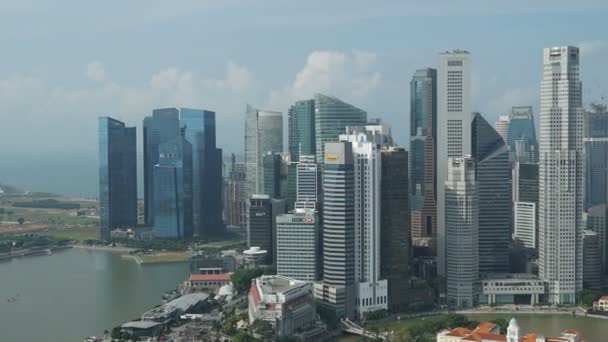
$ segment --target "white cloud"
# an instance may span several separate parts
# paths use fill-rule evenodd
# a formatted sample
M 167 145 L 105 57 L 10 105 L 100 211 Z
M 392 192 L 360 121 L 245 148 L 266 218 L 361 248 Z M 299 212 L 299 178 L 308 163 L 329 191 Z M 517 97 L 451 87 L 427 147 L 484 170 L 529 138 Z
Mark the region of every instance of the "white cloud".
M 586 57 L 600 53 L 607 50 L 608 46 L 608 41 L 600 40 L 595 40 L 591 41 L 584 41 L 577 44 L 583 57 Z
M 96 62 L 92 62 L 87 65 L 85 74 L 88 79 L 94 81 L 98 82 L 102 82 L 106 80 L 107 75 L 105 70 L 103 66 L 100 62 L 94 61 Z
M 269 106 L 276 109 L 283 109 L 296 100 L 310 98 L 317 92 L 343 97 L 348 100 L 359 100 L 367 96 L 381 84 L 381 73 L 374 70 L 377 59 L 376 54 L 370 52 L 358 51 L 347 53 L 336 51 L 313 51 L 308 57 L 305 65 L 297 74 L 293 81 L 282 89 L 270 92 Z
M 250 88 L 253 83 L 252 73 L 245 67 L 232 62 L 227 63 L 224 76 L 217 78 L 203 76 L 196 72 L 175 67 L 168 67 L 153 74 L 145 81 L 138 84 L 128 84 L 111 78 L 101 62 L 92 62 L 85 67 L 84 77 L 93 82 L 76 87 L 67 87 L 55 84 L 34 75 L 24 74 L 15 74 L 5 79 L 0 79 L 0 116 L 11 115 L 10 120 L 2 120 L 0 127 L 0 136 L 3 141 L 20 141 L 20 147 L 33 149 L 42 145 L 46 148 L 69 146 L 75 141 L 79 141 L 78 147 L 91 149 L 95 148 L 95 134 L 96 116 L 109 115 L 124 121 L 128 124 L 140 126 L 144 116 L 149 114 L 153 108 L 174 106 L 197 107 L 217 111 L 218 125 L 229 125 L 241 122 L 241 113 L 248 96 L 244 92 Z M 22 139 L 22 128 L 27 126 L 31 139 Z

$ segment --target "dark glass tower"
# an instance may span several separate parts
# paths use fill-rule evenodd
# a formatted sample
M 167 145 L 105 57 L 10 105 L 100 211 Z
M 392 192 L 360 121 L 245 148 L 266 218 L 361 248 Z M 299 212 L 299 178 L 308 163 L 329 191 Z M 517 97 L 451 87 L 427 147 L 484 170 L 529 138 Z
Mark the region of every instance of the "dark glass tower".
M 110 239 L 110 231 L 117 228 L 132 227 L 137 225 L 137 188 L 136 145 L 136 127 L 125 127 L 124 123 L 109 117 L 100 117 L 98 121 L 99 155 L 99 183 L 100 235 L 102 239 L 106 240 Z
M 222 151 L 216 147 L 216 135 L 215 112 L 204 110 L 185 108 L 180 109 L 180 125 L 185 128 L 185 138 L 192 144 L 193 152 L 193 213 L 194 233 L 198 236 L 211 236 L 223 233 L 222 206 Z
M 380 278 L 388 280 L 388 307 L 391 312 L 404 312 L 408 304 L 408 297 L 404 294 L 408 292 L 408 268 L 411 251 L 410 217 L 408 189 L 408 152 L 403 148 L 390 148 L 381 152 L 381 206 L 382 210 L 381 233 L 381 257 Z
M 480 114 L 476 112 L 472 124 L 472 140 L 471 144 L 473 155 L 476 161 L 476 178 L 479 202 L 479 273 L 505 273 L 509 271 L 509 244 L 511 240 L 512 205 L 512 180 L 511 165 L 509 159 L 509 151 L 501 136 L 496 131 Z
M 309 100 L 298 101 L 289 108 L 288 115 L 288 150 L 291 156 L 291 162 L 298 162 L 300 154 L 307 155 L 314 155 L 316 150 L 315 133 L 315 103 L 313 99 Z
M 510 115 L 509 116 L 509 123 L 506 143 L 510 150 L 511 156 L 511 160 L 526 163 L 534 163 L 538 162 L 538 143 L 536 137 L 534 121 L 533 116 L 532 107 L 528 106 L 521 107 L 513 107 Z
M 193 232 L 192 217 L 192 145 L 181 136 L 171 141 L 159 145 L 159 162 L 154 168 L 154 237 L 178 239 L 191 237 Z
M 585 130 L 584 141 L 586 170 L 585 208 L 586 210 L 594 206 L 608 203 L 608 111 L 606 106 L 600 105 L 592 105 L 592 111 L 585 113 Z
M 273 225 L 272 204 L 270 196 L 255 194 L 251 196 L 249 206 L 249 219 L 248 242 L 248 247 L 259 247 L 263 250 L 267 250 L 267 257 L 266 262 L 270 262 L 274 259 L 273 252 L 274 248 L 273 243 L 274 239 L 273 234 Z
M 153 110 L 152 116 L 149 116 L 144 119 L 143 153 L 144 165 L 144 202 L 145 224 L 151 227 L 154 226 L 154 205 L 153 201 L 154 197 L 154 166 L 158 164 L 159 160 L 159 145 L 173 140 L 180 136 L 179 115 L 177 108 L 165 108 L 163 109 L 157 109 Z
M 410 180 L 410 193 L 414 196 L 422 197 L 425 192 L 425 162 L 427 158 L 425 151 L 426 142 L 430 134 L 435 135 L 436 130 L 436 126 L 437 107 L 436 103 L 437 95 L 436 85 L 437 81 L 437 73 L 435 69 L 428 68 L 417 70 L 410 83 L 410 161 L 411 165 Z M 422 201 L 417 201 L 418 205 L 422 205 Z

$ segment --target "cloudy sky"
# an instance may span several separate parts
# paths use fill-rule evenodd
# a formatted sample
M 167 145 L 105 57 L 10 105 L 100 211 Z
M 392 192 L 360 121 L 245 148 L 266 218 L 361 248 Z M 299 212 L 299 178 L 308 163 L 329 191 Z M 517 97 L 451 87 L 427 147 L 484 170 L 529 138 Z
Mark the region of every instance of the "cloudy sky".
M 98 1 L 65 0 L 45 1 L 22 0 L 16 1 L 0 0 L 0 180 L 30 189 L 74 194 L 95 195 L 97 185 L 97 116 L 108 115 L 140 127 L 144 116 L 156 107 L 198 107 L 217 111 L 218 143 L 226 152 L 242 153 L 245 104 L 285 112 L 294 100 L 309 98 L 315 91 L 337 96 L 368 111 L 370 117 L 379 117 L 390 123 L 398 142 L 407 146 L 409 109 L 409 81 L 416 68 L 435 65 L 437 52 L 459 48 L 472 52 L 473 80 L 473 107 L 491 121 L 514 105 L 533 105 L 537 109 L 543 47 L 558 45 L 577 45 L 582 48 L 582 76 L 584 84 L 584 102 L 597 101 L 608 94 L 608 32 L 606 28 L 608 1 L 515 0 L 391 1 L 329 0 L 319 1 L 250 0 Z

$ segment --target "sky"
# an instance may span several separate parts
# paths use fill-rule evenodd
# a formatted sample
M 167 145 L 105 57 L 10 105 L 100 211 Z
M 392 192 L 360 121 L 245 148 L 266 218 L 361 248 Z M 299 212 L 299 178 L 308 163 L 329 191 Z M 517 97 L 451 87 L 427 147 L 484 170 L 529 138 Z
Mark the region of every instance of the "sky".
M 138 144 L 141 151 L 141 121 L 156 107 L 193 107 L 216 111 L 218 145 L 228 153 L 243 154 L 245 105 L 286 113 L 293 101 L 310 98 L 317 92 L 338 97 L 367 111 L 370 118 L 381 118 L 390 125 L 398 143 L 407 147 L 409 128 L 409 83 L 416 68 L 435 67 L 438 52 L 460 48 L 471 52 L 473 109 L 482 113 L 491 122 L 517 105 L 533 105 L 537 114 L 543 47 L 570 45 L 580 46 L 584 104 L 608 99 L 608 53 L 608 1 L 517 0 L 505 1 L 486 0 L 416 1 L 309 0 L 305 1 L 264 0 L 83 1 L 79 0 L 32 1 L 27 0 L 0 2 L 0 181 L 31 190 L 86 196 L 97 195 L 97 116 L 108 115 L 138 127 Z

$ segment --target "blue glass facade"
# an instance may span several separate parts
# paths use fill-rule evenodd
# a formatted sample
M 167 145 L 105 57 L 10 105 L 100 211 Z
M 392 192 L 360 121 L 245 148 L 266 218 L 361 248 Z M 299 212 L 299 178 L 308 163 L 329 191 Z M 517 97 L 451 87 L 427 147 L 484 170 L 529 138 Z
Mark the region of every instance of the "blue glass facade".
M 608 203 L 608 111 L 606 106 L 592 104 L 592 111 L 585 113 L 584 139 L 585 157 L 585 183 L 585 210 L 595 206 Z
M 538 143 L 536 137 L 534 121 L 533 116 L 532 107 L 528 106 L 521 107 L 513 107 L 510 115 L 509 116 L 509 125 L 506 142 L 509 147 L 512 161 L 518 161 L 524 163 L 534 163 L 538 162 Z
M 144 200 L 145 222 L 147 226 L 154 226 L 154 166 L 158 164 L 159 160 L 159 145 L 173 140 L 180 136 L 179 114 L 177 108 L 165 108 L 153 110 L 152 116 L 149 116 L 144 119 L 143 153 L 144 165 Z
M 154 235 L 158 238 L 164 238 L 179 239 L 191 237 L 193 233 L 192 214 L 193 209 L 192 204 L 192 145 L 181 136 L 159 146 L 159 162 L 154 167 Z
M 193 176 L 193 222 L 195 236 L 207 236 L 219 234 L 223 231 L 223 224 L 221 215 L 222 209 L 222 195 L 221 190 L 222 178 L 222 160 L 221 149 L 216 149 L 216 135 L 215 112 L 205 110 L 186 108 L 180 108 L 180 123 L 185 132 L 184 137 L 192 144 Z
M 410 174 L 410 195 L 421 198 L 425 192 L 425 160 L 427 156 L 425 154 L 425 145 L 430 133 L 434 138 L 436 131 L 435 125 L 437 112 L 436 105 L 436 86 L 437 74 L 435 69 L 427 68 L 417 70 L 410 83 L 410 165 L 411 169 Z M 413 205 L 413 209 L 422 205 L 422 201 L 416 200 L 417 205 Z
M 99 187 L 100 229 L 100 235 L 102 239 L 109 240 L 111 229 L 131 227 L 137 225 L 137 187 L 136 144 L 136 127 L 125 127 L 124 123 L 109 117 L 100 117 L 98 121 L 99 157 Z
M 315 101 L 311 99 L 312 100 L 304 100 L 295 102 L 290 108 L 288 112 L 288 147 L 292 162 L 298 162 L 300 154 L 307 155 L 315 155 L 316 151 L 315 130 Z

